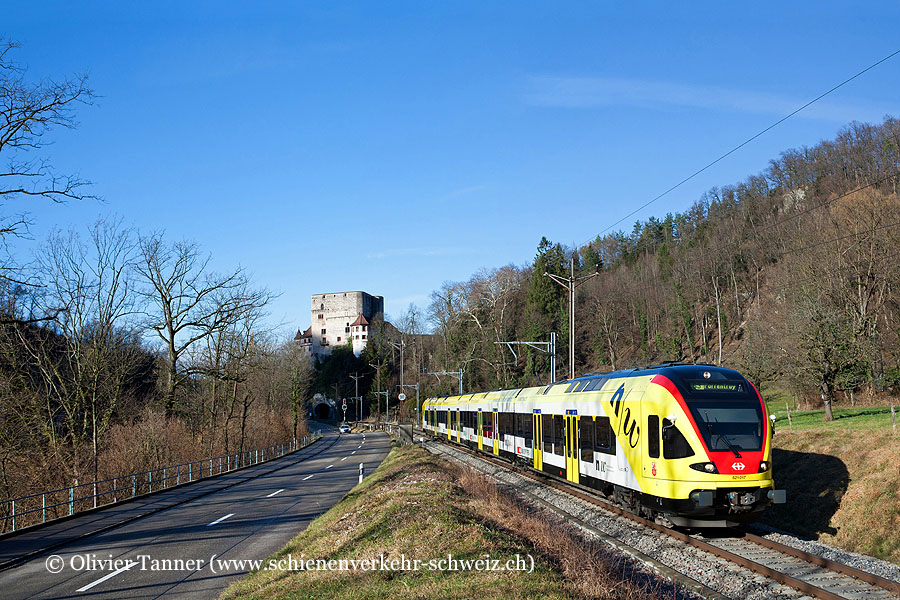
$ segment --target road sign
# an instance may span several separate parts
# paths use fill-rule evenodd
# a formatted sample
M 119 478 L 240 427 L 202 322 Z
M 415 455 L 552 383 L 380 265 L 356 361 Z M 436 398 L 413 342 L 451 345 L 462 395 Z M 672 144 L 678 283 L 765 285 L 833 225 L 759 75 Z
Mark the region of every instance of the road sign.
M 407 398 L 406 397 L 405 393 L 400 393 L 398 396 L 398 400 L 403 401 Z

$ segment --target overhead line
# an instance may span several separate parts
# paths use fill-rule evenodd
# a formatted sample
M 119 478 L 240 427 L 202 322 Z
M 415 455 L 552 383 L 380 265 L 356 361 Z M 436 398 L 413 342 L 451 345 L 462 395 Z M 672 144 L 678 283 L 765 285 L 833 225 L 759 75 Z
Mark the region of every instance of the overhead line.
M 691 174 L 601 231 L 597 236 L 602 235 L 652 204 L 697 176 L 782 123 L 843 86 L 892 58 L 900 53 L 900 48 L 839 83 L 770 125 Z

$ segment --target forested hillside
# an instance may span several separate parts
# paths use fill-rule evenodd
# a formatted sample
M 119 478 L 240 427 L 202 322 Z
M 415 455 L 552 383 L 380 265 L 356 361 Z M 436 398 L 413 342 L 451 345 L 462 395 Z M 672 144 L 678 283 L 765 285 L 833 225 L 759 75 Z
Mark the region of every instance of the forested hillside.
M 445 367 L 466 366 L 468 390 L 547 382 L 548 359 L 533 350 L 515 363 L 509 350 L 493 342 L 511 340 L 548 341 L 551 330 L 559 333 L 559 376 L 568 372 L 568 293 L 543 273 L 566 276 L 573 256 L 578 276 L 600 271 L 599 275 L 578 288 L 576 303 L 576 373 L 617 369 L 668 361 L 701 361 L 739 368 L 758 385 L 777 381 L 791 391 L 824 402 L 828 414 L 833 401 L 858 391 L 885 391 L 900 382 L 900 296 L 896 285 L 900 269 L 900 121 L 888 117 L 881 125 L 851 123 L 833 139 L 812 147 L 785 151 L 764 171 L 741 182 L 710 189 L 686 211 L 636 223 L 630 232 L 616 231 L 573 250 L 542 238 L 532 265 L 521 268 L 512 265 L 476 273 L 469 281 L 445 283 L 433 296 L 428 312 L 439 338 L 430 360 Z

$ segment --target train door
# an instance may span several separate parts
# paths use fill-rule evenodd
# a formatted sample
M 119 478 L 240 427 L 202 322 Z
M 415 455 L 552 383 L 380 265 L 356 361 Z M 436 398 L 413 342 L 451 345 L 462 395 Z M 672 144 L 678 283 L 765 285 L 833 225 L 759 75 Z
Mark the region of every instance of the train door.
M 492 413 L 492 421 L 493 429 L 492 427 L 493 439 L 493 454 L 499 455 L 499 415 L 496 409 Z
M 462 430 L 460 409 L 457 409 L 456 414 L 456 440 L 458 444 L 461 440 L 461 430 Z
M 483 414 L 481 409 L 478 409 L 477 416 L 477 433 L 478 449 L 483 451 Z
M 542 444 L 542 421 L 540 411 L 536 410 L 532 415 L 533 423 L 533 452 L 534 468 L 540 471 L 543 467 Z
M 566 410 L 565 430 L 566 438 L 565 445 L 566 467 L 567 480 L 575 483 L 579 483 L 579 451 L 578 428 L 578 417 L 575 410 Z
M 448 441 L 452 440 L 451 432 L 452 430 L 452 412 L 448 409 L 446 412 L 446 423 L 447 435 Z

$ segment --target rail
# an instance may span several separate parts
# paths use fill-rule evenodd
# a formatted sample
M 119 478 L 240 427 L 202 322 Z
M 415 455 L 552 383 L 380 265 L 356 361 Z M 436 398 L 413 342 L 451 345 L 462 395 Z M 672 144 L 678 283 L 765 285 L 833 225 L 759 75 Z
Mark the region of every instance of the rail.
M 320 438 L 321 434 L 312 434 L 272 446 L 193 461 L 65 487 L 1 501 L 4 508 L 0 517 L 3 523 L 0 533 L 10 533 L 32 525 L 41 524 L 136 497 L 218 475 L 278 458 L 307 446 Z M 78 495 L 83 489 L 91 493 Z
M 432 440 L 440 445 L 475 457 L 485 462 L 514 471 L 519 475 L 576 497 L 646 527 L 758 573 L 810 596 L 824 600 L 845 600 L 851 598 L 872 596 L 856 594 L 845 595 L 831 590 L 823 581 L 813 583 L 818 576 L 812 577 L 810 581 L 769 566 L 766 562 L 775 563 L 780 561 L 771 559 L 767 561 L 755 560 L 751 557 L 736 553 L 697 537 L 643 518 L 614 505 L 590 491 L 579 488 L 570 483 L 561 481 L 551 475 L 521 469 L 498 457 L 477 452 L 458 444 L 449 443 L 444 439 L 436 438 Z M 776 542 L 737 530 L 738 539 L 745 539 L 752 544 L 765 547 L 785 555 L 792 556 L 814 566 L 882 589 L 892 594 L 900 594 L 900 584 L 867 572 L 815 555 L 800 551 Z M 841 590 L 840 585 L 833 589 Z

